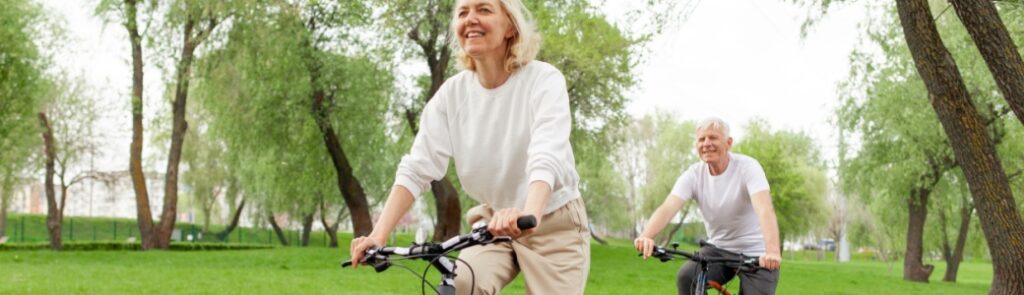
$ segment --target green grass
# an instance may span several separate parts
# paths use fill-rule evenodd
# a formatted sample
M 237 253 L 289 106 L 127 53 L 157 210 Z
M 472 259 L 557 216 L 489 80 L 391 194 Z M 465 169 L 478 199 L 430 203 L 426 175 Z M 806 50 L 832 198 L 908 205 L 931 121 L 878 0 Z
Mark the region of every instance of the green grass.
M 0 294 L 420 294 L 420 281 L 407 271 L 396 267 L 378 274 L 368 267 L 356 270 L 339 268 L 338 261 L 349 253 L 338 249 L 289 247 L 263 250 L 180 252 L 92 251 L 88 252 L 0 251 Z M 778 294 L 987 294 L 992 275 L 991 264 L 970 262 L 961 265 L 959 282 L 954 284 L 939 282 L 944 271 L 944 263 L 938 262 L 930 284 L 902 282 L 902 263 L 888 263 L 861 261 L 840 264 L 830 261 L 787 260 L 783 264 Z M 626 241 L 614 241 L 607 246 L 592 245 L 592 264 L 586 294 L 674 294 L 674 275 L 682 261 L 665 262 L 638 259 Z M 524 294 L 525 290 L 521 277 L 505 289 L 505 294 Z M 401 262 L 419 272 L 423 270 L 424 262 Z M 409 239 L 404 236 L 396 241 L 395 245 L 408 245 Z M 437 275 L 433 272 L 427 276 L 431 283 L 436 283 Z M 352 235 L 343 235 L 343 250 Z M 736 290 L 738 283 L 734 281 L 729 287 Z

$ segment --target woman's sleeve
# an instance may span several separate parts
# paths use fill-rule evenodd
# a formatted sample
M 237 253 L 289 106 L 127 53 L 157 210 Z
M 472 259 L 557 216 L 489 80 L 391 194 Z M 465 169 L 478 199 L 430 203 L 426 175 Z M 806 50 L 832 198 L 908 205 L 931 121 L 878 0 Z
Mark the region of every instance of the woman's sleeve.
M 411 192 L 413 196 L 418 198 L 422 192 L 430 188 L 430 182 L 441 179 L 447 172 L 448 165 L 452 152 L 445 101 L 440 92 L 425 106 L 420 119 L 420 128 L 415 138 L 411 149 L 407 155 L 403 156 L 396 173 L 395 185 L 403 186 Z
M 571 116 L 568 95 L 564 76 L 556 70 L 552 70 L 541 75 L 535 84 L 536 88 L 532 93 L 531 101 L 532 111 L 531 137 L 528 149 L 527 171 L 529 183 L 536 181 L 543 181 L 549 184 L 554 192 L 566 184 L 562 182 L 571 171 L 575 171 L 575 163 L 569 140 L 571 129 Z

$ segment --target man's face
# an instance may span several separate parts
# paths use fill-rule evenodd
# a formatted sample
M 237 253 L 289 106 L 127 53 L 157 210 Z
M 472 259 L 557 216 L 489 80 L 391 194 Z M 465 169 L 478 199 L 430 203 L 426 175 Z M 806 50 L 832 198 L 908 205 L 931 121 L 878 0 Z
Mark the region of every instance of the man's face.
M 702 161 L 711 164 L 717 163 L 727 157 L 727 155 L 731 148 L 733 142 L 731 137 L 726 137 L 723 132 L 715 128 L 706 128 L 697 132 L 696 150 Z

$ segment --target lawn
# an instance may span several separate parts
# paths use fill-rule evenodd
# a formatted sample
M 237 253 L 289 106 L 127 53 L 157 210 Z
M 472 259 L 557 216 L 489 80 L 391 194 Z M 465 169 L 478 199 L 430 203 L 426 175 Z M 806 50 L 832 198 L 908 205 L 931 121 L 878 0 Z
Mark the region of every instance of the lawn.
M 267 250 L 216 251 L 204 252 L 162 252 L 94 251 L 90 252 L 0 251 L 0 294 L 366 294 L 420 294 L 420 282 L 414 275 L 396 266 L 384 273 L 375 273 L 372 268 L 340 269 L 337 262 L 348 254 L 338 249 L 281 247 Z M 970 262 L 961 266 L 959 282 L 954 284 L 938 282 L 942 277 L 944 264 L 938 262 L 930 284 L 909 283 L 901 280 L 901 263 L 886 263 L 862 261 L 841 264 L 829 261 L 786 260 L 781 275 L 779 294 L 986 294 L 991 280 L 991 264 Z M 664 263 L 639 259 L 625 241 L 614 241 L 610 246 L 593 245 L 592 267 L 587 288 L 587 294 L 674 294 L 674 275 L 681 262 Z M 524 294 L 523 281 L 518 279 L 506 289 L 506 294 Z M 402 262 L 418 272 L 426 265 L 421 262 Z M 433 273 L 428 275 L 430 283 L 436 283 L 437 276 Z M 398 244 L 408 243 L 408 239 L 399 239 Z M 733 282 L 730 286 L 735 289 L 739 283 Z

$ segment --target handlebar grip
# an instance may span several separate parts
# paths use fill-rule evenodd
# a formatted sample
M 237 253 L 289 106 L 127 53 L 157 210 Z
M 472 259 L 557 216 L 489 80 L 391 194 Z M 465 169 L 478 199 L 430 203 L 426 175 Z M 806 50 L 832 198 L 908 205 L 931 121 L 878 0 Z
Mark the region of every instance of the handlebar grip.
M 525 215 L 527 216 L 522 216 L 517 219 L 517 227 L 521 230 L 525 230 L 530 229 L 536 227 L 536 225 L 537 221 L 535 216 L 531 215 Z
M 341 267 L 343 268 L 351 266 L 352 264 L 350 260 L 346 260 L 341 263 Z

